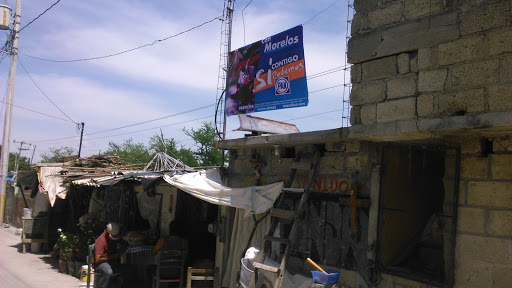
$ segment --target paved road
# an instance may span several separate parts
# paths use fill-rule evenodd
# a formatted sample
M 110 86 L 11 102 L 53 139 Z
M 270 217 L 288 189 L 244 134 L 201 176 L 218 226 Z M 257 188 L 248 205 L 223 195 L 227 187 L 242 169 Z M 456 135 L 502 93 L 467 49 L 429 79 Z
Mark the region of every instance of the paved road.
M 0 230 L 0 287 L 5 288 L 33 287 L 36 288 L 46 287 L 59 288 L 78 288 L 80 282 L 77 278 L 64 274 L 58 272 L 58 260 L 47 255 L 43 254 L 33 254 L 29 252 L 25 254 L 21 254 L 21 239 L 20 235 L 15 235 L 16 228 L 11 227 L 7 228 L 1 227 Z

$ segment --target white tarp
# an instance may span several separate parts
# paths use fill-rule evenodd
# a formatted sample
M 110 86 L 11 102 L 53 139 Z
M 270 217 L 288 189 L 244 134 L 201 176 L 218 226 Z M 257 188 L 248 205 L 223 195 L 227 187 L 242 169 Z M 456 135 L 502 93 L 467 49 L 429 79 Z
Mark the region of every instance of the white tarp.
M 67 190 L 67 185 L 64 184 L 62 176 L 58 173 L 62 170 L 62 167 L 48 167 L 45 166 L 41 167 L 38 175 L 40 183 L 40 191 L 46 191 L 48 195 L 48 199 L 52 207 L 53 207 L 57 197 L 64 199 L 66 198 Z
M 170 184 L 196 197 L 213 204 L 245 209 L 245 216 L 252 214 L 259 214 L 264 212 L 272 207 L 275 201 L 280 194 L 283 187 L 283 182 L 276 183 L 262 186 L 255 186 L 240 188 L 233 188 L 224 186 L 221 184 L 221 178 L 217 169 L 210 169 L 203 171 L 171 176 L 166 175 L 162 178 Z

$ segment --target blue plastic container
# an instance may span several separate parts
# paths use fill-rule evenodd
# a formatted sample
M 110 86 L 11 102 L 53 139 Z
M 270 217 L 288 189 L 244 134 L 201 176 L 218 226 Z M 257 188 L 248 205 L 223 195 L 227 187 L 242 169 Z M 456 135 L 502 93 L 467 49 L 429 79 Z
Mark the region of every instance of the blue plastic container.
M 333 284 L 338 283 L 339 277 L 339 273 L 337 270 L 329 269 L 325 269 L 325 271 L 329 274 L 326 274 L 318 270 L 312 271 L 312 276 L 313 280 L 315 283 L 326 284 Z

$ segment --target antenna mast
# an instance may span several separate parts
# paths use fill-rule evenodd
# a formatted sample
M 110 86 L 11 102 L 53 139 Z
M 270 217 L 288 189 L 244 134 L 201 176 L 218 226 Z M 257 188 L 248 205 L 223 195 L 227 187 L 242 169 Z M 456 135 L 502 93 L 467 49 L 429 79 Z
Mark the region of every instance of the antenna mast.
M 218 103 L 217 118 L 216 116 L 217 122 L 215 124 L 218 130 L 222 129 L 222 139 L 226 139 L 226 126 L 225 103 L 225 94 L 223 99 L 222 97 L 227 85 L 229 54 L 231 48 L 231 44 L 232 22 L 235 0 L 225 0 L 224 5 L 224 10 L 223 21 L 221 31 L 220 56 L 219 66 L 216 103 Z

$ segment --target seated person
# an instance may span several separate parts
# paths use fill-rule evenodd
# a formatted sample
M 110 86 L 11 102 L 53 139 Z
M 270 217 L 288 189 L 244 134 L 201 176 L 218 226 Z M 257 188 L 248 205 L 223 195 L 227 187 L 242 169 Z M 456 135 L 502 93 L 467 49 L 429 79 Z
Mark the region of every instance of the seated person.
M 99 287 L 110 287 L 113 285 L 112 276 L 114 272 L 121 274 L 121 282 L 117 285 L 122 286 L 122 278 L 127 277 L 134 274 L 130 265 L 120 264 L 120 254 L 117 248 L 117 243 L 120 238 L 120 228 L 118 224 L 114 222 L 108 224 L 103 233 L 96 239 L 95 244 L 93 261 L 92 265 L 96 272 L 99 273 L 97 283 Z

